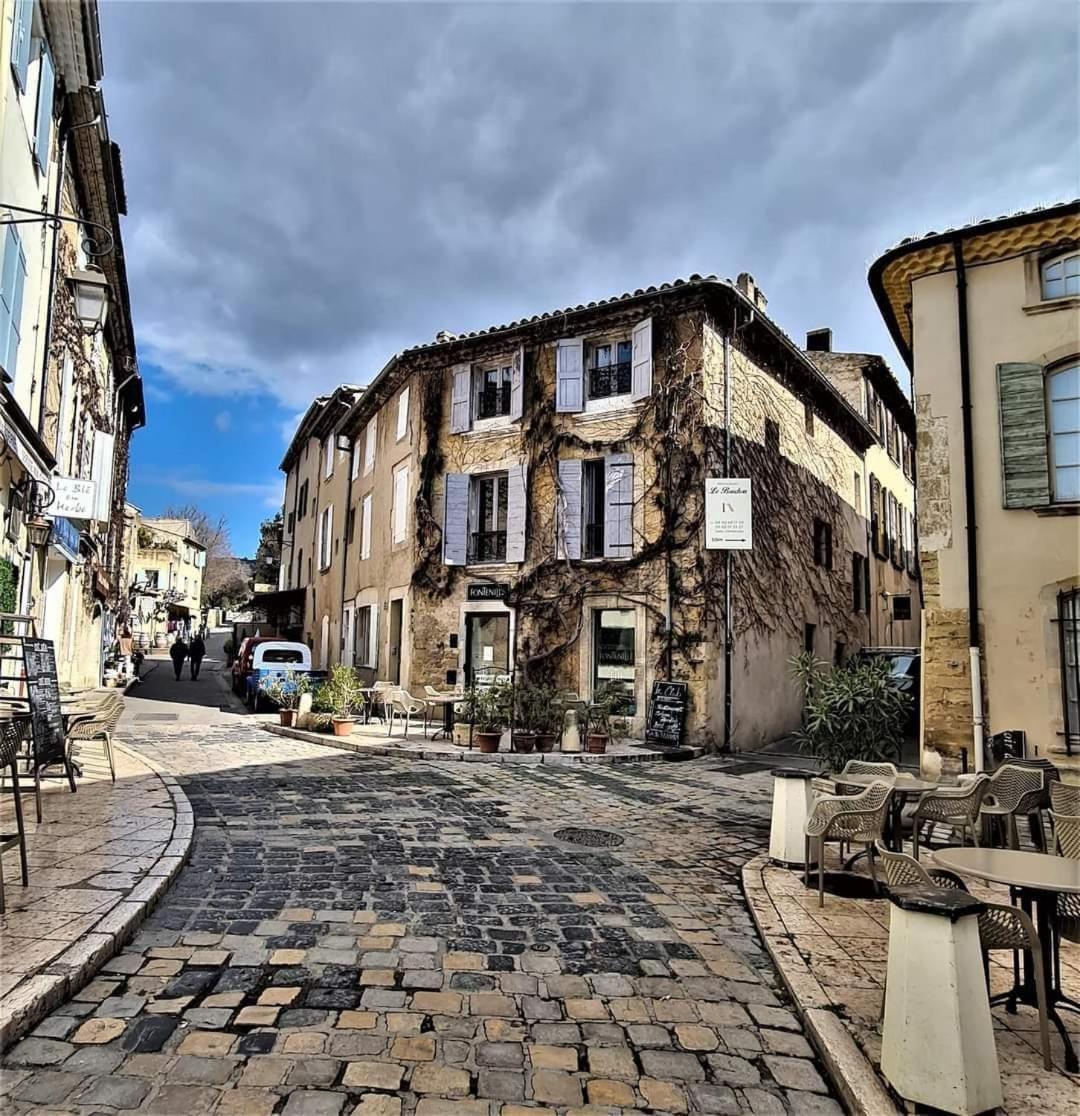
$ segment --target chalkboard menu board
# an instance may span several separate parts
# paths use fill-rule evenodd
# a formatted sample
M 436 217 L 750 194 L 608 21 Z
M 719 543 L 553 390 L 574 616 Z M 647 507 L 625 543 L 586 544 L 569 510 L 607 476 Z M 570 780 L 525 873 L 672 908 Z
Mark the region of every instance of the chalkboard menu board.
M 41 767 L 63 762 L 65 757 L 65 734 L 60 702 L 54 646 L 53 641 L 25 636 L 22 641 L 27 691 L 30 705 L 35 751 L 35 765 Z
M 1026 733 L 1022 730 L 1006 730 L 990 736 L 987 742 L 987 749 L 994 765 L 999 764 L 1008 758 L 1026 758 Z
M 646 741 L 662 745 L 677 746 L 681 744 L 685 726 L 688 704 L 688 687 L 686 682 L 656 681 L 653 684 L 645 735 Z

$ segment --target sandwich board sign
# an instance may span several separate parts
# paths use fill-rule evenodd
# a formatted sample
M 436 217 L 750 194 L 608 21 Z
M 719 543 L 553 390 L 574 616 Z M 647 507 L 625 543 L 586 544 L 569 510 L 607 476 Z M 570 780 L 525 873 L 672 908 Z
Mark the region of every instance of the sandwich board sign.
M 750 478 L 707 478 L 705 497 L 705 549 L 752 550 L 752 499 Z

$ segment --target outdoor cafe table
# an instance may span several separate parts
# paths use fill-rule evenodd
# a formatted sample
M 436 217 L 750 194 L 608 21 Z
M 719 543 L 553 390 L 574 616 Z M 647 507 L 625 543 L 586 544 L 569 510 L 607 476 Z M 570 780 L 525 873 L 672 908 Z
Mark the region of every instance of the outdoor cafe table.
M 1056 1010 L 1057 1003 L 1070 1010 L 1080 1012 L 1080 1003 L 1066 996 L 1060 986 L 1059 936 L 1052 931 L 1059 894 L 1080 894 L 1080 860 L 1043 853 L 1006 849 L 956 847 L 936 850 L 931 853 L 936 864 L 958 873 L 1009 886 L 1019 897 L 1021 908 L 1030 915 L 1035 907 L 1034 923 L 1041 943 L 1048 1002 L 1048 1016 L 1061 1034 L 1064 1045 L 1066 1071 L 1072 1073 L 1078 1072 L 1078 1061 L 1068 1033 Z M 1030 953 L 1024 953 L 1024 981 L 1009 992 L 993 997 L 991 1003 L 1007 1001 L 1011 1004 L 1022 1002 L 1037 1006 L 1034 972 Z
M 876 782 L 888 782 L 892 788 L 893 792 L 890 804 L 890 815 L 885 841 L 889 848 L 895 851 L 903 851 L 902 811 L 909 798 L 916 798 L 926 792 L 940 788 L 942 784 L 900 772 L 895 778 L 891 777 L 868 775 L 833 774 L 828 777 L 839 785 L 865 788 Z M 860 852 L 847 863 L 849 867 L 858 856 L 866 855 Z
M 463 700 L 463 695 L 453 693 L 436 696 L 425 695 L 423 700 L 430 706 L 437 705 L 443 705 L 443 728 L 432 735 L 432 740 L 437 740 L 441 737 L 448 741 L 453 741 L 454 713 L 454 704 Z

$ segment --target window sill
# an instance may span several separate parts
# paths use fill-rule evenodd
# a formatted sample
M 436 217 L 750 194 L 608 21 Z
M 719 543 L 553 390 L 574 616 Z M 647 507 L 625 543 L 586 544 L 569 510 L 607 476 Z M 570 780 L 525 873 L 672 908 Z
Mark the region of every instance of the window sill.
M 1032 315 L 1047 313 L 1059 310 L 1080 308 L 1080 296 L 1072 295 L 1067 295 L 1052 299 L 1046 299 L 1039 302 L 1023 306 L 1022 309 L 1025 314 Z
M 605 417 L 613 416 L 623 413 L 630 413 L 637 409 L 644 400 L 635 401 L 629 394 L 604 398 L 587 400 L 582 411 L 577 413 L 580 418 Z
M 480 438 L 516 433 L 520 429 L 516 424 L 520 421 L 504 417 L 499 417 L 494 419 L 477 420 L 469 430 L 461 432 L 462 436 Z
M 1066 503 L 1052 504 L 1032 509 L 1038 517 L 1067 517 L 1080 515 L 1080 502 L 1075 502 L 1071 503 Z

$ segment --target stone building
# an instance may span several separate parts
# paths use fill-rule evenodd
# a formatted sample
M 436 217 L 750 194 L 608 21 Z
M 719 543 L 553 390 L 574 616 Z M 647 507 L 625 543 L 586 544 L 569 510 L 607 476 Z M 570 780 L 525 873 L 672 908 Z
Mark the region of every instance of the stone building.
M 587 696 L 605 680 L 621 685 L 632 734 L 642 733 L 652 681 L 668 677 L 688 681 L 694 738 L 755 748 L 798 725 L 800 696 L 788 677 L 789 657 L 805 648 L 832 662 L 870 641 L 869 604 L 856 555 L 867 562 L 869 481 L 865 454 L 877 444 L 874 429 L 823 372 L 766 315 L 764 297 L 745 274 L 736 284 L 697 277 L 460 336 L 446 334 L 391 359 L 364 391 L 347 387 L 312 404 L 285 456 L 286 488 L 282 591 L 305 597 L 303 628 L 320 666 L 342 661 L 409 688 L 500 674 L 547 679 Z M 704 547 L 706 478 L 750 477 L 753 484 L 753 550 L 731 553 L 731 715 L 725 724 L 724 555 Z
M 970 766 L 981 753 L 985 731 L 1023 730 L 1029 750 L 1066 764 L 1080 753 L 1080 306 L 1080 202 L 1070 202 L 905 240 L 875 261 L 870 272 L 870 286 L 900 352 L 913 373 L 917 420 L 921 564 L 924 601 L 923 763 L 936 768 L 942 753 L 967 752 Z
M 196 537 L 190 523 L 185 519 L 145 517 L 130 503 L 128 509 L 131 520 L 125 569 L 132 635 L 140 646 L 160 646 L 173 640 L 179 634 L 189 635 L 200 626 L 202 586 L 207 550 Z
M 110 139 L 100 84 L 103 75 L 96 7 L 45 0 L 4 0 L 0 5 L 0 52 L 6 60 L 0 104 L 0 293 L 0 499 L 4 533 L 0 545 L 0 610 L 33 617 L 38 632 L 55 641 L 60 679 L 78 686 L 100 682 L 104 654 L 127 613 L 120 568 L 124 557 L 124 505 L 130 436 L 146 419 L 136 359 L 120 227 L 126 207 L 119 151 Z

